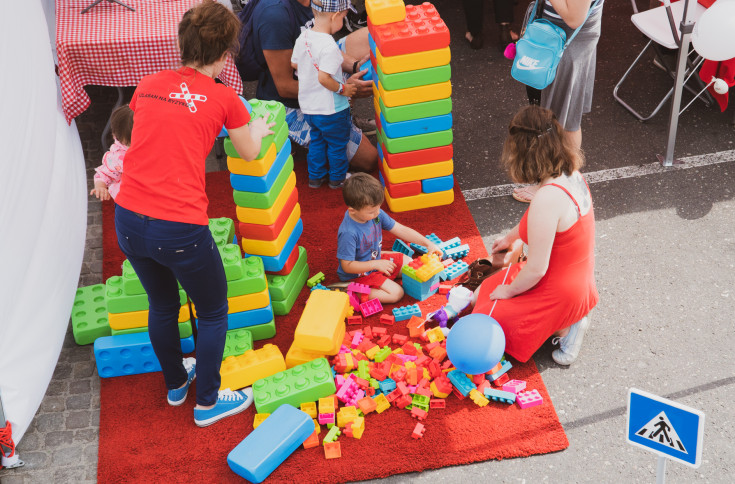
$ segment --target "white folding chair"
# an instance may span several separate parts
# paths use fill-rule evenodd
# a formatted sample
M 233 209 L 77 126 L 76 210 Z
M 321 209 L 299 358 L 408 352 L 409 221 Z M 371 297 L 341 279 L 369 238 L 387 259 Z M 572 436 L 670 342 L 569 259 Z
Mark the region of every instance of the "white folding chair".
M 673 94 L 674 90 L 673 81 L 676 72 L 670 67 L 661 54 L 663 49 L 678 49 L 681 41 L 680 25 L 682 21 L 686 2 L 681 1 L 671 4 L 665 0 L 665 5 L 641 12 L 638 12 L 635 1 L 631 0 L 635 13 L 630 17 L 633 24 L 650 40 L 627 70 L 615 87 L 613 93 L 615 99 L 640 121 L 647 121 L 656 115 Z M 633 69 L 650 49 L 653 49 L 656 58 L 664 66 L 672 80 L 672 87 L 661 100 L 653 111 L 647 115 L 641 114 L 627 103 L 618 95 L 618 91 Z M 701 89 L 703 85 L 696 73 L 704 60 L 692 48 L 688 54 L 684 85 L 693 95 L 698 96 L 698 91 L 687 86 L 687 82 L 694 76 L 693 80 Z M 686 17 L 695 23 L 701 15 L 707 9 L 695 1 L 690 1 Z M 712 101 L 710 96 L 704 90 L 704 97 L 699 98 L 709 106 Z

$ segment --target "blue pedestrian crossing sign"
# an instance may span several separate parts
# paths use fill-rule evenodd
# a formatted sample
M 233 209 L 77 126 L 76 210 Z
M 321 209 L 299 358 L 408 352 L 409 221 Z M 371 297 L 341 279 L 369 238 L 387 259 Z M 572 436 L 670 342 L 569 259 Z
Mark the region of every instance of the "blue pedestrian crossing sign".
M 627 420 L 627 441 L 631 444 L 685 464 L 695 468 L 700 466 L 701 460 L 703 436 L 704 414 L 700 411 L 661 397 L 639 390 L 631 388 L 629 392 Z

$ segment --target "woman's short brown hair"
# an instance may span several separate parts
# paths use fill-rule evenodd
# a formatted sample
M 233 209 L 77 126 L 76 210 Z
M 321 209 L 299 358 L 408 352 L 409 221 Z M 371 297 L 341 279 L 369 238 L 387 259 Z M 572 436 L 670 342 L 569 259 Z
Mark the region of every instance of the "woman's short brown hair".
M 509 133 L 505 140 L 501 157 L 501 163 L 515 183 L 537 183 L 546 179 L 560 176 L 564 173 L 569 174 L 581 168 L 584 164 L 584 159 L 582 153 L 573 147 L 565 135 L 562 127 L 550 110 L 534 105 L 530 105 L 520 110 L 513 118 L 509 126 Z
M 125 105 L 120 106 L 113 111 L 110 118 L 110 129 L 114 137 L 121 143 L 127 146 L 130 146 L 133 126 L 133 116 L 134 114 L 129 105 L 125 104 Z
M 380 182 L 372 176 L 366 173 L 355 173 L 345 181 L 342 190 L 343 198 L 347 206 L 356 210 L 360 210 L 365 207 L 380 206 L 384 200 L 384 190 Z
M 198 67 L 211 64 L 218 60 L 227 52 L 235 54 L 239 51 L 239 34 L 241 27 L 240 21 L 234 13 L 218 2 L 211 0 L 205 0 L 185 13 L 178 27 L 178 40 L 182 64 L 192 64 Z

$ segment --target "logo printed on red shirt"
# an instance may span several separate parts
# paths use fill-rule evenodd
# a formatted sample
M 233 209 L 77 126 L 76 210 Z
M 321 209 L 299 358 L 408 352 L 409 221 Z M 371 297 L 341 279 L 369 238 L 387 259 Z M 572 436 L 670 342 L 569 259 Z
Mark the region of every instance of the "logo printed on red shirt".
M 205 95 L 195 94 L 191 94 L 186 83 L 182 82 L 180 85 L 181 91 L 180 93 L 174 92 L 170 93 L 168 97 L 175 99 L 183 99 L 186 103 L 191 113 L 197 113 L 197 108 L 193 101 L 207 102 L 207 98 Z

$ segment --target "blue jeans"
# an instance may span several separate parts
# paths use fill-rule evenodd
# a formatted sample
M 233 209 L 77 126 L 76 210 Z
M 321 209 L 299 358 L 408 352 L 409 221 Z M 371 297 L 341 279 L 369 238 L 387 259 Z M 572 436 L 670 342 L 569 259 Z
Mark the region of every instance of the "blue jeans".
M 328 115 L 321 115 L 303 114 L 311 129 L 311 139 L 307 156 L 308 173 L 310 179 L 321 179 L 328 175 L 331 181 L 344 181 L 348 168 L 348 162 L 346 152 L 348 142 L 350 138 L 351 122 L 350 109 L 348 108 L 334 114 Z
M 115 223 L 119 246 L 130 262 L 148 295 L 149 303 L 148 329 L 153 349 L 161 365 L 167 389 L 180 388 L 187 380 L 187 374 L 182 362 L 178 323 L 180 304 L 177 279 L 195 305 L 198 319 L 198 333 L 196 349 L 197 366 L 196 403 L 205 406 L 216 404 L 220 382 L 220 369 L 226 336 L 228 307 L 226 278 L 221 258 L 208 226 L 153 219 L 141 216 L 118 205 L 115 212 Z

